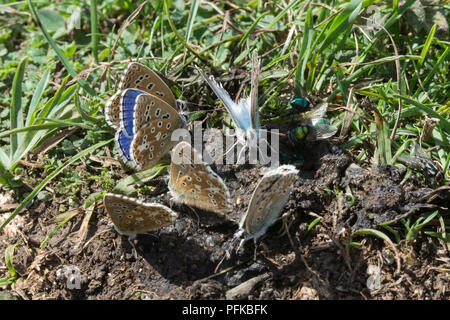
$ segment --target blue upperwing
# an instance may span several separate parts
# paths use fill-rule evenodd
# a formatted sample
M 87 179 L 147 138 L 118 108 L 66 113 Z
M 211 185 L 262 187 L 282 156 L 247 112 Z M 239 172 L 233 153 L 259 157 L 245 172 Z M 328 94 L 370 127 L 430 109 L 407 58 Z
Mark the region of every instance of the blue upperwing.
M 128 136 L 125 132 L 121 130 L 122 131 L 118 131 L 118 137 L 116 137 L 116 145 L 120 154 L 123 155 L 129 162 L 131 159 L 131 145 L 133 138 L 133 136 Z
M 120 113 L 121 111 L 121 119 L 122 125 L 126 132 L 128 136 L 132 137 L 134 130 L 133 126 L 134 122 L 134 114 L 136 102 L 137 97 L 142 94 L 146 94 L 145 92 L 140 90 L 134 89 L 126 89 L 122 95 Z

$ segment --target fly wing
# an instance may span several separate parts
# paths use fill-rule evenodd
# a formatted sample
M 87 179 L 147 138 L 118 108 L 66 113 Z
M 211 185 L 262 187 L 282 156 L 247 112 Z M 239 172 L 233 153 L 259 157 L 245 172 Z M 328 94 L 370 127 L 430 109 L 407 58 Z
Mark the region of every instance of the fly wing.
M 324 117 L 327 111 L 328 107 L 328 103 L 321 103 L 313 108 L 312 110 L 304 112 L 299 115 L 301 119 L 301 124 L 308 124 L 306 123 L 312 120 L 314 120 L 313 121 Z
M 338 129 L 337 127 L 331 125 L 329 121 L 328 120 L 324 118 L 319 118 L 321 119 L 311 119 L 308 123 L 309 132 L 307 136 L 307 140 L 311 141 L 322 140 L 327 139 L 335 135 Z

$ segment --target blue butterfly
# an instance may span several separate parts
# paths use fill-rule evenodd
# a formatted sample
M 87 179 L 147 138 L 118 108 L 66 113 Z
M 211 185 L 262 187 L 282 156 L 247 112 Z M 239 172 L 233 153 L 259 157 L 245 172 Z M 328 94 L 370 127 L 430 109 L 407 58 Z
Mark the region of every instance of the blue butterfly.
M 224 105 L 231 116 L 237 133 L 238 141 L 241 141 L 245 145 L 247 145 L 246 138 L 258 137 L 258 130 L 260 129 L 258 103 L 258 82 L 260 70 L 260 62 L 257 55 L 257 51 L 255 50 L 252 57 L 252 66 L 251 87 L 250 96 L 243 99 L 241 98 L 238 103 L 234 102 L 227 91 L 222 86 L 216 82 L 213 76 L 208 77 L 203 73 L 201 69 L 196 66 L 197 69 L 201 75 Z
M 184 126 L 184 121 L 176 109 L 176 101 L 170 89 L 157 75 L 154 71 L 138 63 L 131 63 L 123 74 L 119 87 L 119 91 L 109 100 L 105 110 L 105 117 L 109 125 L 116 129 L 115 142 L 116 148 L 122 161 L 135 170 L 139 171 L 153 166 L 166 154 L 170 151 L 174 144 L 171 140 L 171 135 L 174 130 Z

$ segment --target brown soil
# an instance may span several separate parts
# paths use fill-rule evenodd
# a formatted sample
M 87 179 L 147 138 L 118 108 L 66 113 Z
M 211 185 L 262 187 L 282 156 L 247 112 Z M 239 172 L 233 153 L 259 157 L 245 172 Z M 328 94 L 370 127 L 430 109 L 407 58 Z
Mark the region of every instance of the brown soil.
M 137 250 L 137 259 L 127 238 L 119 235 L 110 225 L 110 220 L 103 208 L 95 209 L 89 221 L 86 237 L 80 239 L 79 231 L 88 212 L 82 211 L 56 233 L 41 250 L 39 245 L 57 225 L 51 219 L 59 214 L 57 201 L 37 201 L 14 219 L 0 237 L 0 253 L 10 244 L 19 243 L 14 255 L 14 266 L 21 276 L 13 288 L 3 288 L 3 294 L 28 299 L 222 299 L 226 298 L 271 299 L 448 299 L 450 291 L 448 243 L 424 234 L 425 230 L 436 230 L 436 225 L 421 230 L 412 241 L 393 245 L 371 235 L 349 237 L 358 229 L 376 229 L 393 236 L 378 224 L 409 215 L 414 222 L 421 213 L 434 211 L 440 206 L 448 206 L 449 188 L 428 182 L 413 175 L 404 184 L 400 184 L 407 170 L 389 166 L 366 168 L 339 149 L 326 142 L 303 147 L 306 163 L 299 176 L 284 212 L 284 219 L 274 224 L 257 243 L 256 260 L 254 256 L 255 246 L 252 241 L 247 241 L 238 253 L 234 252 L 220 264 L 226 252 L 232 245 L 240 216 L 245 212 L 252 193 L 261 174 L 260 170 L 251 166 L 219 166 L 215 169 L 224 179 L 235 201 L 235 210 L 228 218 L 170 203 L 166 185 L 162 178 L 156 195 L 147 199 L 168 204 L 181 214 L 174 225 L 148 235 L 139 235 L 134 242 Z M 66 267 L 77 267 L 80 272 L 80 289 L 68 289 Z M 9 275 L 2 258 L 0 265 L 0 278 Z M 308 232 L 309 223 L 321 216 L 320 222 Z M 103 191 L 97 184 L 91 192 Z M 350 241 L 361 244 L 349 246 Z M 7 218 L 9 212 L 0 214 Z M 353 195 L 353 200 L 346 193 Z

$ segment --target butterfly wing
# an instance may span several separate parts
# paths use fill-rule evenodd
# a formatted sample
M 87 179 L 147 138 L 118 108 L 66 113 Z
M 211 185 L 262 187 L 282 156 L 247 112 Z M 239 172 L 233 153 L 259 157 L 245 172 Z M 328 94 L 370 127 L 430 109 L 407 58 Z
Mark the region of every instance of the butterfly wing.
M 127 89 L 122 91 L 122 95 L 120 128 L 116 133 L 116 148 L 122 161 L 132 168 L 138 171 L 152 166 L 171 150 L 170 149 L 173 145 L 169 139 L 173 131 L 184 126 L 184 122 L 176 110 L 163 100 L 157 96 L 151 95 L 140 90 L 132 89 Z
M 236 128 L 239 128 L 245 131 L 251 127 L 250 108 L 247 99 L 240 99 L 238 104 L 232 100 L 230 96 L 226 90 L 222 86 L 222 85 L 216 82 L 213 76 L 208 77 L 202 72 L 200 68 L 196 66 L 198 71 L 216 95 L 220 99 L 231 116 L 233 121 Z
M 265 233 L 268 227 L 272 225 L 278 218 L 289 197 L 293 184 L 299 171 L 292 165 L 283 165 L 266 173 L 259 182 L 252 196 L 247 212 L 240 221 L 240 228 L 245 230 L 248 237 L 253 238 L 255 241 Z
M 133 62 L 128 65 L 121 78 L 118 88 L 118 92 L 111 97 L 106 104 L 105 109 L 105 119 L 109 126 L 116 130 L 120 129 L 120 107 L 123 90 L 130 88 L 134 88 L 159 97 L 173 108 L 177 109 L 176 99 L 172 91 L 162 79 L 158 76 L 156 72 L 141 64 L 136 62 Z
M 120 195 L 108 193 L 104 197 L 104 203 L 106 210 L 119 233 L 130 236 L 133 236 L 163 227 L 174 223 L 178 215 L 178 214 L 167 207 L 163 205 L 155 203 L 146 203 L 136 199 Z
M 182 127 L 183 123 L 180 119 L 169 119 L 165 118 L 161 119 L 152 120 L 147 123 L 135 134 L 131 143 L 130 157 L 134 168 L 138 171 L 154 166 L 165 154 L 169 153 L 175 142 L 171 141 L 171 133 L 177 128 Z
M 205 210 L 221 213 L 228 211 L 230 206 L 230 197 L 228 189 L 223 181 L 206 163 L 202 162 L 200 154 L 186 142 L 179 142 L 172 151 L 172 159 L 170 171 L 169 190 L 175 201 L 179 202 Z
M 143 91 L 135 89 L 125 89 L 127 90 L 122 90 L 120 106 L 120 128 L 125 129 L 127 135 L 132 136 L 136 130 L 135 129 L 134 124 L 136 104 L 138 97 L 144 95 L 148 95 Z
M 140 130 L 143 126 L 152 120 L 159 119 L 165 119 L 172 120 L 173 124 L 176 124 L 176 128 L 180 127 L 184 123 L 178 112 L 174 109 L 167 103 L 163 100 L 156 96 L 147 94 L 144 94 L 137 97 L 134 109 L 133 116 L 133 132 L 134 134 Z M 175 126 L 172 126 L 171 130 L 175 130 Z
M 158 96 L 166 102 L 171 106 L 176 109 L 176 99 L 173 93 L 169 87 L 159 76 L 156 72 L 147 67 L 142 64 L 135 62 L 133 62 L 128 65 L 122 76 L 121 80 L 119 84 L 119 89 L 122 90 L 129 88 L 135 88 L 146 92 L 150 94 Z
M 108 125 L 117 131 L 120 127 L 120 100 L 122 93 L 120 90 L 114 94 L 107 102 L 105 106 L 105 119 Z

